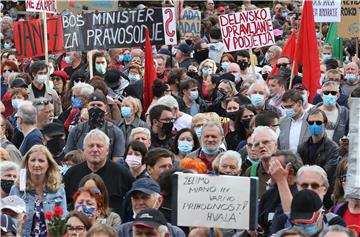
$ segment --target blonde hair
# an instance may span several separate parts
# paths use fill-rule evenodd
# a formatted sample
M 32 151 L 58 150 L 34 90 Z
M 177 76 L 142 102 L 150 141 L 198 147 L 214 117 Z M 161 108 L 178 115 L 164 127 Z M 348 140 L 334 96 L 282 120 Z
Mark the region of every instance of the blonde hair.
M 200 63 L 198 72 L 199 76 L 202 76 L 202 69 L 204 66 L 204 64 L 208 63 L 208 62 L 212 64 L 213 68 L 213 74 L 215 74 L 217 70 L 217 67 L 215 61 L 211 59 L 207 59 L 205 60 Z
M 11 158 L 7 150 L 1 147 L 0 148 L 0 160 L 3 161 L 11 161 Z
M 28 162 L 31 155 L 32 154 L 36 152 L 40 152 L 44 154 L 47 159 L 49 167 L 46 173 L 45 184 L 45 190 L 49 192 L 54 193 L 60 188 L 62 187 L 61 178 L 58 166 L 54 159 L 52 155 L 49 151 L 46 146 L 42 145 L 34 145 L 25 155 L 22 162 L 21 167 L 22 169 L 26 169 L 26 191 L 31 191 L 35 190 L 35 187 L 30 178 L 30 175 L 28 167 Z M 19 187 L 19 179 L 17 179 L 16 184 L 17 187 Z
M 209 112 L 207 113 L 199 113 L 193 116 L 192 119 L 192 124 L 191 122 L 192 129 L 194 128 L 194 124 L 202 120 L 206 120 L 206 122 L 213 121 L 215 121 L 221 123 L 221 121 L 220 117 L 217 113 L 213 112 Z
M 124 98 L 122 104 L 126 103 L 124 102 L 129 102 L 134 106 L 137 111 L 136 113 L 136 117 L 141 117 L 142 112 L 142 108 L 141 101 L 138 99 L 131 96 L 129 96 Z

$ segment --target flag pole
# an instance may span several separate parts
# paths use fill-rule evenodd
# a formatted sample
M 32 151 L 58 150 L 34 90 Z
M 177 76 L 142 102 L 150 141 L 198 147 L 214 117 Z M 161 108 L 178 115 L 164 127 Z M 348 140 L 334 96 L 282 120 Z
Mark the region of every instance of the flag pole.
M 294 71 L 295 67 L 296 59 L 294 58 L 292 67 L 290 80 L 289 85 L 289 89 L 293 88 L 292 87 L 293 80 L 294 76 Z

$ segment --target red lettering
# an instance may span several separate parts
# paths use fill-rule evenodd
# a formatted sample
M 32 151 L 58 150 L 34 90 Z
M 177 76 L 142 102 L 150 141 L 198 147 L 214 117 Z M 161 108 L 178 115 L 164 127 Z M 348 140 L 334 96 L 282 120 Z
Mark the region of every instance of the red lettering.
M 219 19 L 220 17 L 220 25 L 223 27 L 227 25 L 228 23 L 228 19 L 224 16 L 220 15 Z
M 227 49 L 230 50 L 229 45 L 230 47 L 230 38 L 223 38 L 223 42 L 224 42 Z

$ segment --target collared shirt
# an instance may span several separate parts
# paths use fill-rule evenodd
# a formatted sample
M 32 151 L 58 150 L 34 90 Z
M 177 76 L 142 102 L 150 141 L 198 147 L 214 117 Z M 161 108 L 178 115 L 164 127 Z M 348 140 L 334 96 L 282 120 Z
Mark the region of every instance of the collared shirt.
M 303 117 L 304 119 L 305 113 L 303 113 L 303 115 L 299 118 L 297 120 L 291 119 L 291 122 L 289 136 L 289 149 L 293 151 L 296 151 L 299 144 L 301 132 L 302 125 L 304 122 Z

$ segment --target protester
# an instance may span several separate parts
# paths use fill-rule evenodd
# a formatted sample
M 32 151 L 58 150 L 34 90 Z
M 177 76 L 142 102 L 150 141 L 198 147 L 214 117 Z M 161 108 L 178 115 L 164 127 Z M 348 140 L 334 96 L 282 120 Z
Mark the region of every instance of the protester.
M 145 162 L 145 157 L 148 150 L 144 143 L 140 142 L 141 141 L 134 140 L 129 143 L 126 149 L 125 154 L 125 161 L 130 171 L 134 178 L 139 179 L 137 178 L 147 177 L 146 167 Z
M 24 201 L 24 200 L 17 196 L 9 196 L 4 198 L 3 199 L 2 197 L 0 209 L 1 207 L 1 213 L 4 214 L 8 215 L 16 225 L 16 231 L 17 235 L 21 235 L 22 231 L 23 225 L 26 219 L 26 205 Z
M 11 188 L 14 184 L 18 176 L 19 170 L 19 165 L 11 161 L 2 161 L 0 164 L 1 178 L 0 176 L 1 190 L 1 198 L 4 198 L 9 195 Z
M 87 233 L 91 226 L 91 222 L 90 221 L 86 215 L 80 212 L 76 211 L 71 211 L 67 216 L 65 220 L 66 220 L 66 234 L 70 237 L 85 237 Z

